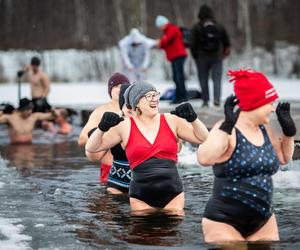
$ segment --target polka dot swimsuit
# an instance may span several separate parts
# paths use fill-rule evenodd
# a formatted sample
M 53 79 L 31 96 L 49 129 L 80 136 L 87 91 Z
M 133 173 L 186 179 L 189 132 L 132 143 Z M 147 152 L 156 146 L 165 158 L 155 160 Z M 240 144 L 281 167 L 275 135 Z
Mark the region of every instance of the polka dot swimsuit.
M 272 207 L 273 185 L 271 176 L 276 173 L 279 168 L 279 161 L 264 127 L 260 126 L 262 132 L 264 137 L 264 142 L 262 146 L 256 146 L 249 142 L 237 128 L 236 131 L 236 136 L 237 140 L 235 149 L 230 159 L 225 162 L 213 165 L 213 169 L 215 177 L 212 200 L 215 202 L 220 201 L 218 211 L 223 210 L 224 214 L 235 217 L 235 214 L 240 212 L 242 213 L 239 219 L 244 219 L 243 212 L 251 213 L 261 218 L 267 219 L 272 215 L 273 211 Z M 213 204 L 208 204 L 205 213 L 209 215 L 206 217 L 212 217 L 210 210 Z M 229 209 L 230 211 L 225 211 Z M 254 219 L 249 217 L 249 219 Z

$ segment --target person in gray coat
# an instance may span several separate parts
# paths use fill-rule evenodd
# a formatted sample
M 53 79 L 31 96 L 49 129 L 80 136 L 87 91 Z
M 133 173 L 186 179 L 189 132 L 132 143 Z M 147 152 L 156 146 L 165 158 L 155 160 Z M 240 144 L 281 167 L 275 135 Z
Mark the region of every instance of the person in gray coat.
M 123 39 L 119 41 L 119 47 L 122 60 L 123 64 L 123 70 L 124 74 L 128 76 L 130 80 L 130 82 L 134 82 L 141 81 L 145 80 L 146 75 L 145 74 L 149 66 L 150 58 L 150 50 L 156 45 L 156 41 L 145 36 L 137 29 L 133 28 L 128 35 L 123 38 Z

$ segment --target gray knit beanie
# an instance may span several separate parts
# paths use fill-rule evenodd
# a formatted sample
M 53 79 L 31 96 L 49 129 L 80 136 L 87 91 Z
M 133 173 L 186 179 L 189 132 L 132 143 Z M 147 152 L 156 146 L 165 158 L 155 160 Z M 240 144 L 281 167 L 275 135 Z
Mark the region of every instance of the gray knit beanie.
M 134 84 L 133 84 L 129 87 L 126 90 L 124 94 L 125 102 L 127 106 L 127 108 L 129 104 L 133 110 L 135 110 L 138 102 L 145 94 L 151 91 L 156 91 L 156 88 L 152 85 L 150 83 L 144 82 L 138 82 Z

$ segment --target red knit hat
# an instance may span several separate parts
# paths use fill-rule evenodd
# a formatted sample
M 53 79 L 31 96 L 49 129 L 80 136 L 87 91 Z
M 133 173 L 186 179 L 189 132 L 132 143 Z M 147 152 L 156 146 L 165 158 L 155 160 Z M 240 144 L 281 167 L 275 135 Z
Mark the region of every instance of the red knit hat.
M 108 81 L 108 92 L 111 98 L 111 92 L 113 87 L 119 85 L 119 84 L 128 83 L 128 84 L 130 83 L 128 78 L 124 75 L 120 73 L 117 72 L 112 75 Z
M 259 72 L 255 72 L 250 70 L 243 70 L 233 71 L 229 70 L 228 75 L 231 77 L 230 82 L 234 82 L 234 91 L 237 98 L 240 101 L 238 105 L 242 111 L 250 111 L 262 106 L 273 101 L 277 99 L 278 97 L 277 93 L 273 86 L 263 74 Z

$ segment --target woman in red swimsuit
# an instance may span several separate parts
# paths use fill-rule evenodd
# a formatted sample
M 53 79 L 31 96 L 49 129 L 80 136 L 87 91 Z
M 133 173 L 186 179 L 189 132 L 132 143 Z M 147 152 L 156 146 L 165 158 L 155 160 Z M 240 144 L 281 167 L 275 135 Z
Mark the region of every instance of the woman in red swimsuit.
M 160 114 L 158 110 L 159 106 L 159 92 L 149 83 L 143 82 L 134 84 L 127 89 L 124 96 L 127 104 L 135 114 L 129 118 L 121 118 L 116 113 L 110 112 L 105 112 L 96 130 L 89 139 L 86 145 L 86 150 L 90 152 L 95 152 L 108 149 L 119 143 L 125 150 L 132 172 L 132 177 L 129 190 L 131 210 L 140 210 L 156 208 L 162 208 L 170 210 L 182 211 L 184 207 L 184 196 L 181 178 L 179 177 L 176 165 L 178 148 L 177 143 L 179 139 L 199 144 L 206 140 L 208 131 L 204 124 L 197 118 L 197 115 L 189 103 L 183 103 L 170 113 Z

